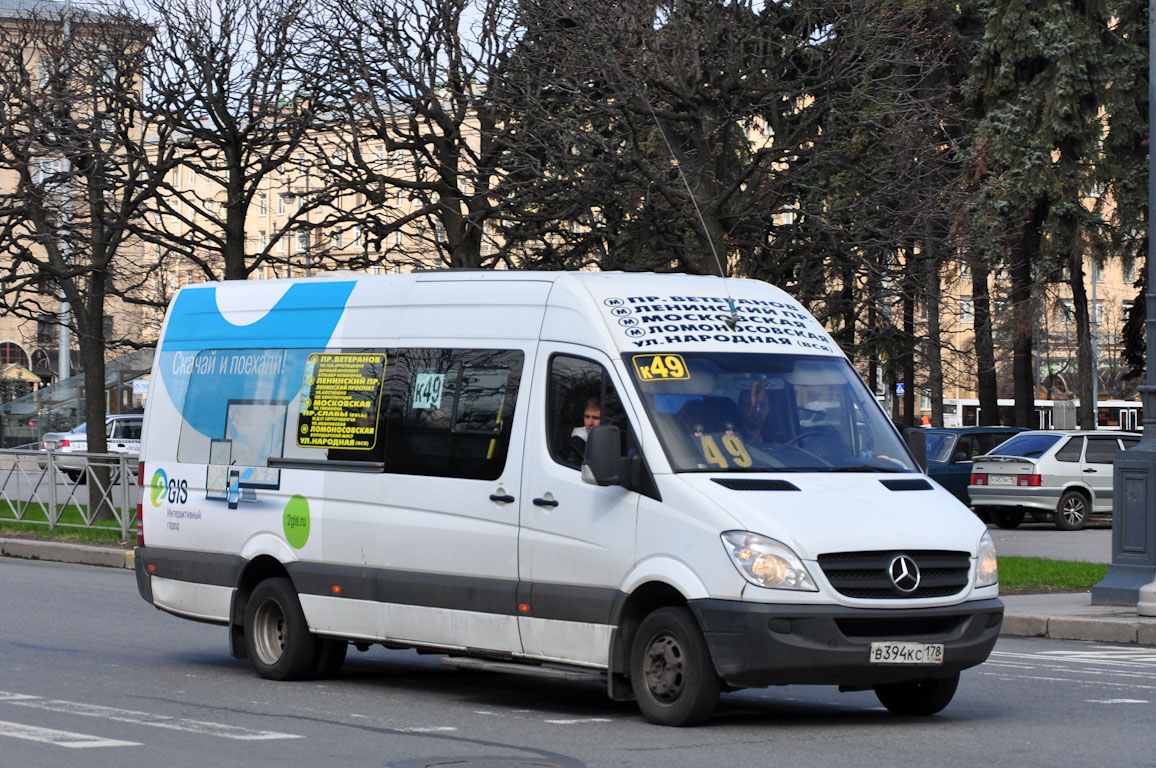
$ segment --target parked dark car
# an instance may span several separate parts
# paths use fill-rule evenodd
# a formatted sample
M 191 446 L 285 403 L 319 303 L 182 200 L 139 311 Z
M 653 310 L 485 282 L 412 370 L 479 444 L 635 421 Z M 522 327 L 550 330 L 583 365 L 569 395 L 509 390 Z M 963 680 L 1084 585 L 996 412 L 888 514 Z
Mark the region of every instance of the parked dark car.
M 967 505 L 971 505 L 968 490 L 974 457 L 987 453 L 1014 435 L 1025 430 L 1019 427 L 982 426 L 975 427 L 923 429 L 927 445 L 928 475 Z

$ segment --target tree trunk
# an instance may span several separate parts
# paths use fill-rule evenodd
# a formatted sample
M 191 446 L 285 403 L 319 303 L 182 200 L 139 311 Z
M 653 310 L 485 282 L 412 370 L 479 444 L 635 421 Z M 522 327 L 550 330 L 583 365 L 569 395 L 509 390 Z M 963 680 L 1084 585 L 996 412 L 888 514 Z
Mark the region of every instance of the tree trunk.
M 1077 340 L 1077 392 L 1080 402 L 1077 411 L 1077 418 L 1080 429 L 1095 429 L 1097 405 L 1096 406 L 1093 384 L 1097 366 L 1092 352 L 1091 333 L 1089 318 L 1089 304 L 1084 282 L 1083 257 L 1077 226 L 1068 255 L 1069 283 L 1072 294 Z
M 941 333 L 939 314 L 940 308 L 941 278 L 939 241 L 934 234 L 930 237 L 926 238 L 923 245 L 925 264 L 924 304 L 927 317 L 927 332 L 924 346 L 931 405 L 931 427 L 943 427 L 943 377 L 940 340 Z
M 904 287 L 902 301 L 903 316 L 902 321 L 905 348 L 901 356 L 902 378 L 904 386 L 903 405 L 903 423 L 907 428 L 916 426 L 915 413 L 915 325 L 914 320 L 915 294 L 918 283 L 917 275 L 918 269 L 913 248 L 907 248 L 905 256 L 907 268 L 903 283 Z
M 988 283 L 990 272 L 986 264 L 980 257 L 971 261 L 974 337 L 976 360 L 977 393 L 979 404 L 979 414 L 978 425 L 999 425 L 998 392 L 995 364 L 990 295 Z
M 1025 222 L 1018 241 L 1012 249 L 1010 299 L 1013 324 L 1013 362 L 1014 426 L 1036 428 L 1038 424 L 1034 414 L 1035 393 L 1033 371 L 1033 344 L 1035 321 L 1032 270 L 1033 262 L 1039 257 L 1041 242 L 1041 229 L 1049 206 L 1046 200 L 1040 199 Z

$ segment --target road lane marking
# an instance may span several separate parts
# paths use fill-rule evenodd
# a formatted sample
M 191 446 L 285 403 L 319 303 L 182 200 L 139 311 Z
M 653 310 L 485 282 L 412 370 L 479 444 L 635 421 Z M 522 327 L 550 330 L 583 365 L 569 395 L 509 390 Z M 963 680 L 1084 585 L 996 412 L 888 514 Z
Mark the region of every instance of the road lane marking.
M 0 721 L 0 735 L 24 740 L 50 744 L 68 748 L 93 748 L 108 747 L 141 746 L 140 742 L 106 739 L 90 735 L 21 724 L 7 721 Z
M 253 730 L 241 727 L 206 721 L 62 700 L 51 700 L 38 697 L 0 691 L 0 703 L 43 710 L 63 714 L 97 718 L 119 722 L 244 741 L 292 739 L 303 738 L 299 735 L 269 731 Z
M 1111 704 L 1148 704 L 1149 700 L 1129 699 L 1109 699 L 1097 700 L 1093 699 L 1091 700 L 1085 700 L 1086 703 Z
M 596 723 L 605 723 L 614 722 L 609 718 L 592 717 L 588 718 L 566 719 L 548 719 L 544 721 L 553 724 L 561 724 L 566 725 L 573 724 Z

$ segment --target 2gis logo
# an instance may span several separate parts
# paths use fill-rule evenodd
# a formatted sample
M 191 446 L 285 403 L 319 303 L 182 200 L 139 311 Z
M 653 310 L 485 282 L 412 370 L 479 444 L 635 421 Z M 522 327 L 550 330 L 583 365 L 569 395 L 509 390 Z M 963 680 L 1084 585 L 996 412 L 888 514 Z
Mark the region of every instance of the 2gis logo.
M 166 501 L 171 504 L 188 502 L 188 485 L 187 480 L 168 479 L 163 469 L 158 469 L 153 475 L 150 485 L 150 498 L 154 507 L 158 507 Z

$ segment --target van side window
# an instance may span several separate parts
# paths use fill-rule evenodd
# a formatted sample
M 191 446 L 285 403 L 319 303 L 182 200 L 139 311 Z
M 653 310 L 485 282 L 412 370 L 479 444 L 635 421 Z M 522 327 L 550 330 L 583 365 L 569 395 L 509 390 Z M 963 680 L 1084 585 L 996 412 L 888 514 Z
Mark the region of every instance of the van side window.
M 384 470 L 390 473 L 492 480 L 499 478 L 504 470 L 514 410 L 524 357 L 520 350 L 423 349 L 404 348 L 390 351 L 385 385 L 388 397 L 388 423 L 385 432 Z
M 590 360 L 564 355 L 556 355 L 550 361 L 546 422 L 549 449 L 552 457 L 557 462 L 576 469 L 580 468 L 585 450 L 586 435 L 591 427 L 603 425 L 617 425 L 621 431 L 624 454 L 631 430 L 621 401 L 603 366 Z

